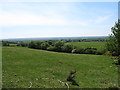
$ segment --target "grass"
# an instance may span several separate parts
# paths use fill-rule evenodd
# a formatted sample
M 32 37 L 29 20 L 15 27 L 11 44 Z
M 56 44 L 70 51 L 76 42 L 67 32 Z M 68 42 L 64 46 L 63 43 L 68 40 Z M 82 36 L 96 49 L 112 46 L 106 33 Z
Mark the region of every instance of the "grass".
M 107 42 L 70 42 L 72 45 L 83 48 L 92 47 L 99 49 L 97 50 L 101 50 L 105 49 L 106 43 Z
M 118 82 L 117 68 L 113 63 L 112 65 L 113 59 L 112 61 L 111 56 L 103 55 L 92 55 L 80 54 L 60 53 L 48 51 L 33 49 L 18 47 L 3 47 L 3 54 L 2 58 L 3 62 L 3 66 L 2 70 L 3 74 L 3 88 L 67 88 L 67 86 L 63 85 L 62 84 L 60 81 L 68 83 L 70 88 L 106 88 L 111 87 L 118 86 L 117 82 Z M 66 79 L 70 71 L 76 69 L 76 71 L 77 71 L 75 80 L 79 83 L 80 86 L 75 86 L 66 81 Z
M 16 47 L 18 45 L 16 44 L 10 44 L 11 47 Z

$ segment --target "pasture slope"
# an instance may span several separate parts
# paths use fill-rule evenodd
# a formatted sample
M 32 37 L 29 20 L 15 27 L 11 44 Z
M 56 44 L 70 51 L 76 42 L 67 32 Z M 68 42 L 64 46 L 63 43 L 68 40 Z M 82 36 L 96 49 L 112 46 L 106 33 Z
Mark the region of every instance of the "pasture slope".
M 62 84 L 60 81 L 68 83 L 70 88 L 101 88 L 116 87 L 118 82 L 118 77 L 117 68 L 118 67 L 111 63 L 114 61 L 111 58 L 111 56 L 103 55 L 95 55 L 79 54 L 61 53 L 48 51 L 33 49 L 26 48 L 20 47 L 3 47 L 2 65 L 3 67 L 2 71 L 3 73 L 3 88 L 67 88 L 67 86 L 63 85 Z M 77 73 L 76 72 L 76 77 L 75 79 L 80 86 L 75 86 L 66 81 L 66 79 L 70 71 L 76 69 Z
M 68 42 L 71 44 L 78 47 L 83 48 L 88 48 L 89 47 L 96 48 L 100 51 L 105 49 L 106 43 L 107 42 Z

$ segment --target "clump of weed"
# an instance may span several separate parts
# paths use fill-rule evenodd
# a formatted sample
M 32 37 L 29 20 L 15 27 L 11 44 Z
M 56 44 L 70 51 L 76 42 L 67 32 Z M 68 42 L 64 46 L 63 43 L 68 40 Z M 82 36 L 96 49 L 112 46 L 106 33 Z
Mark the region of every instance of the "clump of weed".
M 80 85 L 76 82 L 75 77 L 76 70 L 72 70 L 72 72 L 71 70 L 67 78 L 67 81 L 71 82 L 72 86 L 73 85 L 79 86 Z

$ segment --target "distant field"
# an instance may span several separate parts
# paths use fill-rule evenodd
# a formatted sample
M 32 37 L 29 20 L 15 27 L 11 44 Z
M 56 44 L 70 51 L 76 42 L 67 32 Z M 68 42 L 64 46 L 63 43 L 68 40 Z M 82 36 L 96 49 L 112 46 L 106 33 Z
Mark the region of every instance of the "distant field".
M 95 55 L 77 54 L 59 53 L 55 52 L 40 50 L 26 48 L 18 47 L 3 47 L 3 54 L 2 58 L 3 66 L 3 88 L 67 88 L 67 86 L 62 85 L 62 83 L 60 81 L 68 83 L 70 88 L 105 88 L 117 86 L 117 82 L 118 77 L 117 68 L 116 66 L 112 64 L 113 60 L 112 61 L 111 56 L 99 55 Z M 76 69 L 77 71 L 75 80 L 79 83 L 80 86 L 74 86 L 67 82 L 66 79 L 70 71 Z
M 106 42 L 69 42 L 75 46 L 83 48 L 92 47 L 99 49 L 97 50 L 102 50 L 106 48 Z

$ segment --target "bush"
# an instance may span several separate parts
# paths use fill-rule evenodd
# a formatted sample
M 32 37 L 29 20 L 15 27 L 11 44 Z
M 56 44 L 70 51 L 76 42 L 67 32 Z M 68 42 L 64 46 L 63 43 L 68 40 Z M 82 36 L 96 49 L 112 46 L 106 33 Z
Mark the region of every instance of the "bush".
M 52 46 L 54 45 L 55 41 L 51 40 L 48 40 L 47 43 Z
M 10 46 L 9 42 L 7 41 L 2 41 L 2 46 Z
M 41 49 L 41 44 L 44 42 L 40 41 L 32 41 L 30 42 L 28 47 L 31 48 L 37 49 Z
M 107 52 L 106 51 L 105 49 L 103 50 L 97 50 L 95 54 L 98 55 L 102 55 Z
M 74 48 L 72 44 L 66 43 L 68 44 L 64 44 L 63 48 L 62 46 L 62 51 L 64 52 L 71 53 L 73 49 Z
M 28 43 L 24 42 L 21 42 L 17 44 L 17 46 L 26 47 L 28 46 Z
M 57 41 L 56 43 L 55 41 L 54 48 L 55 46 L 55 51 L 61 52 L 62 50 L 62 48 L 64 44 L 65 43 L 61 41 Z
M 84 49 L 82 48 L 77 47 L 71 51 L 73 52 L 71 53 L 83 54 L 84 53 Z
M 46 50 L 49 46 L 50 45 L 46 42 L 45 42 L 41 44 L 41 49 Z
M 50 51 L 55 51 L 55 47 L 54 46 L 50 46 L 46 49 Z
M 84 53 L 87 54 L 95 54 L 97 49 L 95 48 L 86 48 Z
M 112 56 L 118 56 L 120 55 L 116 52 L 114 52 L 113 51 Z
M 83 49 L 85 48 L 76 47 L 76 48 L 72 50 L 72 53 L 83 54 L 95 54 L 97 50 L 96 48 L 87 48 Z
M 40 49 L 52 51 L 59 52 L 73 53 L 82 54 L 90 54 L 101 55 L 105 53 L 106 51 L 106 49 L 102 50 L 97 50 L 97 48 L 96 48 L 91 47 L 85 48 L 76 47 L 69 43 L 65 43 L 62 41 L 54 41 L 50 40 L 48 41 L 31 41 L 29 44 L 29 48 Z

